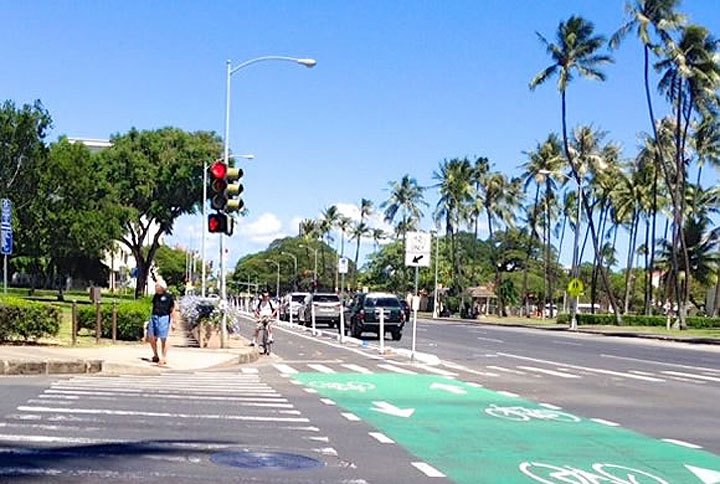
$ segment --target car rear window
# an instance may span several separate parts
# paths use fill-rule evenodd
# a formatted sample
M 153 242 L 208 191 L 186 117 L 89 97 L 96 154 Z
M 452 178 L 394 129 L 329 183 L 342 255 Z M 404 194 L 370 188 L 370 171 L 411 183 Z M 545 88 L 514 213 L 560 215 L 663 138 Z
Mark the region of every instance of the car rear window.
M 385 297 L 387 298 L 367 298 L 365 301 L 365 307 L 386 307 L 397 308 L 401 306 L 397 298 Z
M 312 298 L 314 302 L 324 303 L 329 302 L 336 303 L 340 302 L 339 296 L 335 295 L 316 295 Z

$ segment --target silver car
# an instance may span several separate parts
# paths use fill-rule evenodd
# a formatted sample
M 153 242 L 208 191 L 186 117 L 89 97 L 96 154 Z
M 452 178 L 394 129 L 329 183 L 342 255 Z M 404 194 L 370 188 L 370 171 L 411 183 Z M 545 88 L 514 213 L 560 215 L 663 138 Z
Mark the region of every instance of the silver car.
M 340 319 L 341 303 L 340 298 L 337 294 L 331 293 L 316 293 L 308 295 L 305 299 L 302 310 L 300 312 L 299 322 L 307 326 L 312 326 L 312 312 L 314 307 L 316 324 L 326 324 L 330 327 L 339 327 Z
M 280 319 L 287 321 L 290 321 L 290 313 L 292 312 L 293 321 L 298 323 L 299 315 L 303 308 L 303 304 L 306 298 L 310 294 L 306 292 L 294 292 L 289 294 L 283 298 L 283 302 L 280 308 L 279 313 Z

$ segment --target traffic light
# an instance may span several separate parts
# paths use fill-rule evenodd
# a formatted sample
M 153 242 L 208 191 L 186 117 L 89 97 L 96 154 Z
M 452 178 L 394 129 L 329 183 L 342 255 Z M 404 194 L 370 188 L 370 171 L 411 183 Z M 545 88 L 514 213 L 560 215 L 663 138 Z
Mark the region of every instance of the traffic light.
M 208 231 L 211 233 L 226 233 L 228 228 L 228 216 L 223 213 L 213 213 L 208 215 Z
M 243 185 L 239 182 L 243 175 L 242 169 L 229 167 L 222 161 L 216 161 L 211 165 L 209 170 L 211 177 L 210 181 L 213 194 L 211 200 L 211 207 L 216 210 L 228 212 L 241 210 L 244 205 L 243 200 L 239 196 L 243 190 Z M 238 196 L 235 200 L 233 196 Z M 230 182 L 236 181 L 235 184 Z

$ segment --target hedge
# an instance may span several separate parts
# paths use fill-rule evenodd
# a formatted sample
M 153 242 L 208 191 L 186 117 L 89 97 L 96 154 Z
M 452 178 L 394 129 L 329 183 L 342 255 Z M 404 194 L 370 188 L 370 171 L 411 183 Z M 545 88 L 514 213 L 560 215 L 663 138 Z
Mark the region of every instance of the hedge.
M 47 336 L 54 336 L 58 334 L 60 328 L 62 313 L 59 308 L 51 305 L 28 301 L 19 298 L 9 297 L 2 297 L 0 301 L 0 341 L 27 340 L 35 340 Z
M 666 316 L 624 315 L 622 319 L 624 325 L 633 326 L 647 326 L 666 327 L 667 321 Z M 615 315 L 611 314 L 577 314 L 578 324 L 587 325 L 617 325 Z M 687 317 L 686 320 L 688 327 L 693 329 L 714 328 L 720 328 L 720 318 L 698 317 Z M 557 316 L 557 323 L 562 324 L 568 324 L 570 321 L 570 315 L 566 313 L 562 313 Z
M 117 312 L 117 336 L 118 340 L 135 341 L 141 339 L 143 335 L 145 323 L 149 320 L 151 309 L 151 305 L 149 301 L 140 300 L 142 301 L 123 302 L 116 304 Z M 78 306 L 78 329 L 87 328 L 94 333 L 96 326 L 96 309 L 95 305 Z M 112 304 L 101 304 L 102 331 L 102 337 L 107 338 L 112 338 Z

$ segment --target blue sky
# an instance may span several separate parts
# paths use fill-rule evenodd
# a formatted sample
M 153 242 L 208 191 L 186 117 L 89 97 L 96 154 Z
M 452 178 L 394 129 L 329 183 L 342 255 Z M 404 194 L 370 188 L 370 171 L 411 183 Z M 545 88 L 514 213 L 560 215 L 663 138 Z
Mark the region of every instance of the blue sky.
M 549 62 L 535 35 L 536 30 L 551 38 L 559 21 L 574 13 L 591 18 L 600 33 L 611 34 L 623 20 L 623 0 L 326 1 L 26 1 L 0 1 L 3 15 L 0 97 L 23 103 L 40 97 L 55 119 L 53 139 L 60 135 L 100 138 L 135 127 L 145 130 L 171 125 L 186 129 L 223 131 L 225 59 L 239 62 L 259 55 L 285 55 L 316 58 L 319 64 L 311 70 L 285 63 L 260 63 L 233 76 L 231 147 L 237 153 L 254 153 L 257 159 L 245 163 L 245 200 L 250 212 L 230 242 L 230 261 L 262 248 L 275 236 L 297 233 L 296 219 L 316 216 L 326 205 L 339 204 L 348 211 L 364 196 L 379 203 L 387 197 L 387 182 L 411 172 L 423 186 L 432 184 L 432 172 L 444 157 L 487 155 L 497 168 L 516 175 L 524 153 L 550 132 L 560 130 L 559 99 L 554 83 L 529 92 L 528 81 Z M 640 44 L 631 36 L 616 55 L 616 64 L 607 68 L 607 83 L 575 82 L 568 91 L 569 124 L 592 123 L 624 146 L 626 156 L 634 155 L 638 132 L 649 129 L 643 94 Z M 720 34 L 720 10 L 715 0 L 686 0 L 681 8 L 693 20 Z M 201 220 L 199 216 L 179 219 L 170 242 L 199 248 Z M 716 183 L 716 173 L 709 173 L 705 183 Z M 427 199 L 433 206 L 437 196 L 430 190 Z M 569 248 L 564 249 L 563 262 L 569 260 Z M 661 103 L 657 110 L 663 115 L 667 108 Z M 422 226 L 431 227 L 429 215 Z

